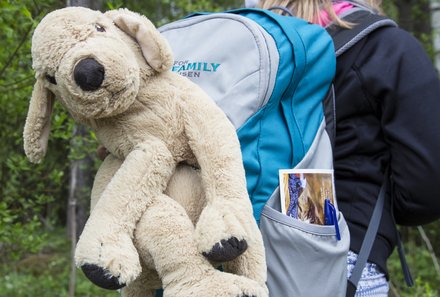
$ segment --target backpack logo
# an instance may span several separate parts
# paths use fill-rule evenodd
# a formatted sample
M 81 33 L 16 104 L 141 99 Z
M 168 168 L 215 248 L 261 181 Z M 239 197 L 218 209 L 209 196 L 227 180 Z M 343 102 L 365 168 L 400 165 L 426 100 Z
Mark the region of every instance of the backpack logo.
M 202 73 L 216 72 L 221 64 L 220 63 L 191 61 L 187 60 L 183 60 L 179 61 L 175 61 L 172 68 L 172 71 L 186 77 L 201 77 Z

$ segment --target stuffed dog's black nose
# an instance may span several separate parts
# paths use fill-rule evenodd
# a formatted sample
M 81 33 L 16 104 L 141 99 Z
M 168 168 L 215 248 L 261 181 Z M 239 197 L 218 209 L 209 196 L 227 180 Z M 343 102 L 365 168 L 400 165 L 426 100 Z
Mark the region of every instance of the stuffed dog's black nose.
M 104 79 L 105 72 L 104 67 L 95 60 L 91 58 L 87 58 L 82 60 L 75 66 L 74 71 L 74 79 L 77 84 L 82 90 L 87 91 L 93 91 L 98 89 L 101 85 Z

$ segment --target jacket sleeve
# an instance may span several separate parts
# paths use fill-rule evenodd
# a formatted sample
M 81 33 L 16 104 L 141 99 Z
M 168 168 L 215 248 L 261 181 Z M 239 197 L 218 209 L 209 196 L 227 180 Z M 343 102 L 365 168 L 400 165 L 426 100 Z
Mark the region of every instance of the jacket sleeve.
M 393 192 L 394 213 L 397 223 L 405 225 L 418 225 L 434 221 L 440 217 L 440 83 L 438 75 L 431 61 L 418 41 L 408 33 L 398 28 L 386 28 L 373 33 L 363 50 L 370 54 L 360 70 L 364 85 L 369 87 L 365 90 L 375 102 L 380 110 L 383 133 L 391 153 L 391 171 L 393 182 Z

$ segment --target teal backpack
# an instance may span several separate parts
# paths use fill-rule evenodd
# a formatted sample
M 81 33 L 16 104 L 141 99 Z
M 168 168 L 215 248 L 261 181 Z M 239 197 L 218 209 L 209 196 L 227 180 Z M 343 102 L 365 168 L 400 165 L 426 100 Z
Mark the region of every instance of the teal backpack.
M 288 217 L 281 211 L 279 169 L 310 169 L 329 170 L 333 169 L 332 149 L 335 136 L 335 96 L 332 86 L 336 63 L 336 58 L 374 30 L 386 26 L 397 26 L 392 20 L 378 15 L 354 1 L 355 8 L 340 17 L 356 25 L 348 31 L 334 26 L 325 29 L 294 17 L 280 15 L 267 10 L 253 9 L 241 9 L 219 13 L 198 13 L 159 28 L 173 49 L 175 60 L 172 70 L 190 79 L 204 89 L 222 109 L 236 128 L 241 145 L 249 195 L 253 206 L 255 218 L 259 224 L 265 246 L 268 269 L 268 286 L 271 297 L 298 296 L 331 297 L 354 296 L 356 289 L 376 235 L 384 203 L 384 194 L 387 184 L 383 185 L 354 269 L 347 286 L 347 268 L 346 261 L 350 240 L 349 230 L 342 214 L 336 208 L 336 218 L 328 225 L 316 225 Z M 405 260 L 402 243 L 398 235 L 398 249 L 406 282 L 410 286 L 414 283 Z M 291 13 L 283 7 L 273 7 L 285 11 L 286 15 Z
M 281 16 L 269 11 L 253 9 L 241 9 L 225 13 L 197 14 L 164 26 L 159 29 L 169 42 L 174 52 L 175 60 L 173 71 L 189 78 L 203 88 L 224 111 L 236 128 L 241 145 L 247 177 L 248 191 L 254 207 L 255 219 L 259 221 L 262 210 L 268 199 L 278 186 L 278 170 L 292 168 L 301 164 L 301 168 L 332 168 L 331 136 L 326 130 L 323 101 L 328 96 L 328 103 L 332 103 L 331 83 L 335 72 L 335 56 L 332 40 L 322 28 L 297 18 Z M 333 106 L 329 106 L 329 116 L 332 117 Z

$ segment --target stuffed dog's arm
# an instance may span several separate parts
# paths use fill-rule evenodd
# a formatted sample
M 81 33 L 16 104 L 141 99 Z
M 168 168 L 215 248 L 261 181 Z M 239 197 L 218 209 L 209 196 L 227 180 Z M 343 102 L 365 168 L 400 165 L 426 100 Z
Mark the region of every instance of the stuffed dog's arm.
M 188 138 L 188 143 L 201 169 L 202 180 L 206 193 L 205 192 L 207 203 L 213 202 L 218 198 L 230 200 L 247 198 L 246 181 L 239 141 L 234 127 L 221 109 L 200 88 L 196 87 L 189 92 L 185 92 L 191 97 L 183 100 L 185 105 L 183 109 L 183 113 L 185 125 L 185 132 Z
M 206 102 L 201 100 L 186 112 L 185 126 L 185 131 L 189 140 L 189 144 L 194 154 L 201 169 L 202 182 L 206 192 L 206 198 L 208 203 L 213 202 L 220 197 L 223 199 L 231 200 L 247 198 L 246 183 L 239 142 L 234 127 L 219 108 L 212 102 Z
M 191 147 L 201 169 L 201 175 L 207 198 L 207 204 L 203 210 L 196 225 L 196 235 L 199 252 L 203 253 L 207 258 L 215 262 L 225 261 L 231 265 L 226 268 L 239 274 L 255 279 L 261 286 L 265 288 L 266 276 L 266 267 L 263 242 L 261 235 L 253 215 L 252 206 L 246 188 L 246 182 L 239 141 L 235 129 L 221 109 L 211 100 L 199 90 L 192 90 L 193 97 L 184 101 L 188 104 L 186 111 L 186 132 Z
M 249 240 L 255 232 L 255 221 L 252 214 L 252 207 L 247 193 L 245 175 L 238 138 L 235 129 L 221 109 L 202 91 L 197 88 L 191 90 L 191 98 L 186 98 L 184 111 L 185 123 L 185 130 L 191 148 L 201 169 L 202 184 L 205 191 L 207 204 L 203 210 L 196 225 L 196 233 L 198 237 L 199 251 L 211 258 L 214 245 L 225 246 L 225 241 L 238 239 L 242 243 Z M 243 252 L 243 248 L 239 247 L 232 255 L 237 255 Z M 219 258 L 228 259 L 223 255 L 219 254 Z
M 128 283 L 134 280 L 139 274 L 141 270 L 139 257 L 132 241 L 135 225 L 150 203 L 165 190 L 169 179 L 175 169 L 175 161 L 164 143 L 157 139 L 153 138 L 140 144 L 131 151 L 104 190 L 88 220 L 78 243 L 75 256 L 77 266 L 92 265 L 103 269 L 109 274 L 118 278 L 120 284 Z

